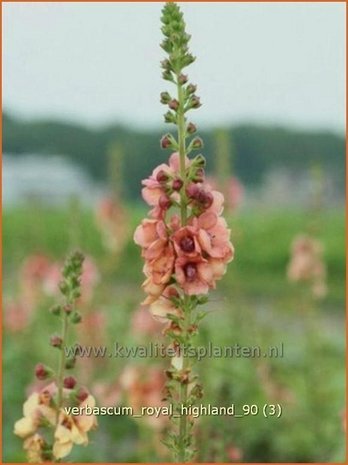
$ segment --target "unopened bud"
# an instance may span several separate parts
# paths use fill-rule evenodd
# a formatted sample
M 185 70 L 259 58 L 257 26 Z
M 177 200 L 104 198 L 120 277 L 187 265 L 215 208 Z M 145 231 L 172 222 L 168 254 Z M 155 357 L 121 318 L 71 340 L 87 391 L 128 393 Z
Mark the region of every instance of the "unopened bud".
M 172 144 L 171 140 L 169 136 L 170 135 L 166 135 L 164 136 L 163 136 L 160 142 L 161 148 L 165 149 L 170 148 L 171 148 Z
M 205 172 L 203 168 L 198 168 L 195 173 L 192 179 L 192 181 L 196 183 L 200 183 L 204 181 L 205 177 Z
M 187 82 L 188 78 L 188 76 L 183 74 L 180 74 L 178 78 L 178 82 L 181 84 L 185 84 Z
M 89 395 L 89 391 L 85 388 L 84 387 L 80 387 L 76 395 L 77 400 L 82 403 L 83 402 L 87 399 Z
M 170 100 L 168 104 L 169 108 L 175 111 L 177 111 L 179 107 L 179 102 L 175 99 L 171 99 L 173 100 Z
M 203 141 L 200 137 L 196 137 L 192 142 L 192 148 L 195 149 L 201 149 L 203 146 Z
M 161 209 L 166 210 L 170 207 L 172 203 L 171 198 L 164 194 L 162 194 L 159 199 L 159 205 Z
M 35 370 L 35 374 L 38 380 L 45 380 L 51 376 L 53 372 L 52 371 L 51 369 L 41 363 L 40 363 L 36 365 Z
M 200 99 L 199 97 L 194 95 L 195 96 L 192 96 L 190 105 L 192 109 L 193 108 L 196 109 L 200 107 L 201 105 Z
M 68 284 L 64 281 L 61 281 L 59 285 L 59 288 L 61 292 L 63 295 L 67 295 L 68 291 L 69 293 L 69 288 Z
M 159 183 L 165 183 L 169 180 L 169 176 L 168 175 L 164 170 L 160 170 L 157 174 L 156 179 Z
M 189 84 L 187 87 L 187 90 L 189 94 L 194 94 L 196 92 L 197 88 L 197 86 L 193 84 Z
M 52 313 L 53 315 L 57 315 L 59 316 L 61 312 L 62 309 L 60 305 L 56 305 L 52 307 L 51 306 L 50 313 Z
M 166 70 L 170 70 L 171 69 L 171 65 L 169 60 L 167 59 L 165 59 L 160 62 L 162 63 L 160 63 L 162 68 Z
M 74 357 L 70 358 L 68 358 L 65 363 L 65 368 L 67 369 L 71 369 L 75 367 L 76 362 L 76 358 Z
M 62 346 L 62 342 L 63 342 L 62 338 L 58 335 L 52 335 L 50 338 L 50 345 L 57 348 L 61 348 Z
M 183 181 L 180 179 L 178 178 L 173 180 L 172 187 L 174 191 L 179 191 L 183 185 Z
M 77 382 L 75 378 L 72 376 L 67 376 L 69 377 L 65 377 L 63 381 L 63 384 L 66 389 L 73 389 L 75 386 Z
M 187 133 L 190 134 L 194 134 L 197 130 L 196 124 L 195 126 L 192 122 L 190 122 L 187 127 Z
M 176 122 L 176 118 L 174 114 L 170 111 L 169 111 L 164 115 L 164 119 L 166 123 L 174 123 Z
M 186 189 L 186 193 L 189 198 L 194 199 L 196 198 L 200 190 L 200 189 L 196 184 L 192 183 L 188 185 Z
M 160 95 L 160 102 L 163 104 L 168 104 L 171 100 L 170 94 L 167 92 L 162 92 Z
M 201 190 L 196 197 L 196 199 L 203 207 L 207 209 L 208 208 L 212 205 L 214 199 L 212 193 L 210 192 L 206 192 L 203 190 Z
M 164 72 L 163 70 L 162 77 L 163 79 L 171 82 L 174 82 L 174 79 L 172 74 L 171 71 L 167 70 L 165 70 Z
M 73 324 L 77 324 L 81 322 L 82 318 L 80 313 L 78 312 L 74 312 L 71 317 L 71 321 Z
M 204 168 L 206 164 L 206 160 L 204 156 L 200 154 L 199 154 L 192 160 L 192 164 L 198 167 L 202 167 Z
M 71 305 L 70 304 L 66 304 L 63 309 L 66 314 L 70 314 L 71 313 L 73 309 Z

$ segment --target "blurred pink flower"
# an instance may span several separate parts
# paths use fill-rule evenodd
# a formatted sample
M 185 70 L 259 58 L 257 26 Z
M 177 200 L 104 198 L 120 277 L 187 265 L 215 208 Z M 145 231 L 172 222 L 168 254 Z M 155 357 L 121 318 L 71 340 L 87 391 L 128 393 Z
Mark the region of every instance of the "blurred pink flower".
M 164 407 L 163 394 L 162 392 L 166 381 L 164 372 L 162 367 L 127 366 L 124 370 L 120 377 L 120 384 L 126 397 L 127 405 L 131 406 L 135 413 L 140 413 L 142 407 Z M 157 430 L 161 430 L 168 422 L 168 416 L 160 415 L 156 418 L 153 414 L 152 416 L 145 416 L 141 418 L 150 426 Z
M 302 281 L 310 283 L 312 291 L 314 297 L 319 298 L 325 297 L 327 293 L 326 274 L 326 268 L 322 258 L 323 250 L 322 244 L 317 240 L 305 235 L 298 235 L 294 240 L 291 247 L 291 258 L 287 270 L 287 274 L 289 281 L 298 282 Z
M 106 196 L 100 203 L 96 212 L 96 222 L 98 227 L 101 232 L 105 247 L 115 253 L 117 253 L 121 251 L 125 245 L 128 238 L 129 228 L 129 220 L 126 211 L 119 200 L 116 200 Z
M 240 462 L 243 458 L 243 453 L 241 449 L 235 446 L 231 445 L 232 446 L 228 446 L 226 451 L 228 459 L 232 462 Z
M 27 327 L 30 322 L 31 317 L 32 313 L 32 308 L 26 305 L 21 301 L 12 301 L 5 303 L 4 314 L 4 322 L 5 328 L 11 332 L 19 332 L 23 330 Z
M 161 332 L 163 325 L 158 321 L 154 319 L 149 311 L 148 307 L 144 306 L 140 306 L 132 315 L 131 326 L 132 332 L 137 335 L 148 337 L 157 336 L 158 337 Z
M 231 177 L 227 179 L 226 183 L 223 189 L 223 193 L 225 198 L 225 205 L 228 210 L 233 211 L 239 208 L 242 203 L 244 198 L 244 194 L 245 190 L 243 185 L 239 179 L 235 176 L 231 176 Z M 215 177 L 212 176 L 207 179 L 208 184 L 215 190 L 219 184 Z

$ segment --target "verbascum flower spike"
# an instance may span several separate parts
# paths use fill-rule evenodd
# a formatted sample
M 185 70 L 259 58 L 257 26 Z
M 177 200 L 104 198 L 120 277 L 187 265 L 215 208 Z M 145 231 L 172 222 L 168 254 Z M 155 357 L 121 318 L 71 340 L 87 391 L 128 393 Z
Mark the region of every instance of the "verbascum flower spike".
M 226 221 L 222 216 L 224 199 L 221 193 L 211 188 L 205 181 L 205 159 L 201 153 L 189 159 L 190 152 L 204 148 L 202 139 L 193 135 L 198 128 L 186 118 L 188 112 L 201 106 L 200 98 L 196 94 L 197 86 L 189 82 L 188 75 L 182 71 L 195 60 L 188 48 L 190 37 L 187 33 L 182 13 L 175 3 L 169 2 L 164 6 L 162 18 L 164 39 L 161 46 L 168 56 L 161 62 L 164 79 L 174 84 L 176 96 L 166 91 L 161 93 L 160 101 L 169 108 L 165 114 L 165 121 L 177 125 L 176 135 L 166 134 L 161 141 L 162 148 L 176 150 L 170 155 L 168 163 L 160 164 L 143 183 L 142 196 L 150 207 L 149 218 L 144 219 L 134 232 L 134 241 L 141 247 L 144 260 L 144 273 L 146 277 L 143 288 L 147 296 L 143 303 L 149 306 L 155 318 L 168 323 L 165 332 L 175 353 L 166 374 L 168 379 L 165 390 L 165 399 L 172 404 L 175 415 L 172 416 L 173 429 L 168 435 L 166 442 L 177 462 L 189 462 L 195 454 L 193 442 L 193 420 L 183 413 L 182 407 L 196 404 L 203 396 L 202 387 L 193 371 L 193 358 L 184 357 L 182 348 L 192 347 L 199 324 L 205 313 L 198 309 L 200 305 L 207 302 L 207 293 L 216 287 L 216 282 L 225 274 L 227 263 L 233 259 L 234 251 Z
M 57 371 L 39 362 L 35 368 L 35 375 L 38 380 L 48 382 L 45 386 L 37 392 L 32 393 L 23 405 L 23 418 L 15 422 L 14 433 L 24 440 L 23 447 L 26 452 L 28 461 L 34 463 L 57 462 L 69 455 L 74 445 L 88 445 L 88 431 L 96 426 L 96 418 L 92 415 L 87 416 L 83 413 L 86 406 L 93 409 L 95 401 L 86 388 L 79 385 L 74 377 L 65 372 L 75 366 L 75 360 L 67 357 L 67 340 L 69 327 L 81 321 L 81 316 L 76 309 L 76 302 L 81 296 L 81 286 L 80 282 L 84 257 L 81 253 L 75 252 L 67 259 L 62 272 L 62 279 L 59 286 L 63 299 L 62 303 L 51 308 L 51 314 L 61 320 L 62 329 L 60 334 L 55 334 L 50 337 L 49 343 L 54 349 L 59 351 L 59 361 Z M 79 414 L 73 415 L 67 413 L 71 407 L 78 407 Z

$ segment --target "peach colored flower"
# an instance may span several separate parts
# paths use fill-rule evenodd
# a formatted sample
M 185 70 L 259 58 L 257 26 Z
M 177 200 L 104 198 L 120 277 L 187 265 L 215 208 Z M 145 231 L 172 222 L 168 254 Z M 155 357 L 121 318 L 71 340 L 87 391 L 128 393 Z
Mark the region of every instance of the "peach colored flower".
M 45 461 L 43 454 L 46 443 L 42 435 L 36 433 L 29 437 L 24 441 L 23 446 L 24 450 L 26 451 L 27 457 L 29 463 L 41 463 Z
M 84 413 L 77 415 L 68 415 L 63 411 L 59 414 L 58 424 L 54 435 L 55 441 L 53 447 L 53 454 L 56 459 L 61 459 L 67 456 L 71 451 L 74 444 L 83 445 L 88 445 L 88 437 L 87 432 L 97 425 L 96 417 L 93 415 L 88 415 Z M 82 409 L 87 406 L 93 409 L 95 406 L 95 400 L 93 396 L 90 395 L 78 406 Z
M 224 218 L 218 216 L 210 210 L 197 217 L 197 221 L 199 229 L 198 236 L 198 241 L 203 251 L 205 251 L 210 257 L 222 259 L 224 262 L 228 262 L 232 260 L 234 251 L 232 244 L 230 241 L 230 231 L 227 227 L 227 224 Z
M 166 247 L 164 247 L 161 254 L 155 259 L 146 261 L 143 269 L 144 273 L 147 277 L 152 279 L 153 283 L 157 285 L 167 284 L 173 272 L 173 268 L 175 259 L 174 250 L 172 244 L 168 243 Z
M 313 296 L 317 298 L 321 298 L 325 296 L 327 292 L 326 277 L 326 268 L 322 258 L 323 248 L 320 242 L 306 235 L 299 235 L 294 240 L 291 249 L 291 258 L 287 270 L 287 275 L 289 280 L 295 282 L 310 282 Z
M 25 438 L 34 434 L 42 423 L 43 422 L 47 422 L 52 425 L 55 425 L 56 413 L 51 405 L 52 397 L 52 393 L 49 388 L 46 388 L 39 393 L 37 392 L 31 394 L 23 406 L 23 418 L 16 422 L 14 428 L 14 434 L 22 438 Z
M 186 226 L 179 229 L 174 233 L 173 237 L 174 247 L 176 252 L 178 256 L 184 255 L 188 257 L 196 257 L 201 253 L 201 249 L 198 238 L 198 229 L 192 226 Z
M 201 257 L 191 258 L 184 256 L 177 258 L 175 265 L 175 275 L 177 281 L 187 295 L 192 295 L 207 294 L 210 288 L 214 287 L 214 276 L 213 271 L 207 260 L 206 260 Z
M 127 404 L 133 408 L 134 412 L 139 413 L 142 407 L 164 407 L 165 403 L 162 399 L 163 396 L 162 391 L 164 387 L 166 379 L 162 367 L 149 367 L 127 366 L 120 377 L 120 383 L 126 396 Z M 162 429 L 168 421 L 168 417 L 160 414 L 158 417 L 154 416 L 144 416 L 143 420 L 156 430 Z
M 171 315 L 182 316 L 182 310 L 175 306 L 175 305 L 171 299 L 178 296 L 178 292 L 174 286 L 167 286 L 163 293 L 156 301 L 151 304 L 149 308 L 150 312 L 155 319 L 163 323 L 167 323 L 170 321 L 167 317 L 167 315 Z
M 100 203 L 96 212 L 96 221 L 98 229 L 101 231 L 102 237 L 105 247 L 115 253 L 119 252 L 124 246 L 128 238 L 129 226 L 129 220 L 126 211 L 119 200 L 106 197 Z

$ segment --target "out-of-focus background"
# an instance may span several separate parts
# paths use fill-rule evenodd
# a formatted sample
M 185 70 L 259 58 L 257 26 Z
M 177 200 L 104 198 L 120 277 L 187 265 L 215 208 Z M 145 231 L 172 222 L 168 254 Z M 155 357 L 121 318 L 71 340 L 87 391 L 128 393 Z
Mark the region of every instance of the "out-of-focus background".
M 345 98 L 345 4 L 253 4 L 215 3 L 182 4 L 197 61 L 188 71 L 204 104 L 192 117 L 205 143 L 204 151 L 210 183 L 226 193 L 226 214 L 237 254 L 206 308 L 211 312 L 203 322 L 197 344 L 273 346 L 284 343 L 284 358 L 204 359 L 196 365 L 205 386 L 204 403 L 215 405 L 280 403 L 284 409 L 281 418 L 245 417 L 200 417 L 197 427 L 198 462 L 331 462 L 344 460 L 345 300 L 345 233 L 344 224 L 345 178 L 344 102 Z M 36 362 L 55 363 L 56 354 L 47 342 L 57 323 L 47 310 L 58 298 L 59 271 L 67 252 L 78 246 L 87 256 L 83 280 L 82 324 L 70 342 L 112 346 L 114 341 L 130 345 L 163 341 L 162 330 L 141 307 L 142 260 L 131 236 L 147 210 L 140 196 L 141 180 L 170 155 L 159 149 L 159 139 L 165 130 L 158 93 L 171 87 L 160 78 L 160 3 L 95 3 L 84 4 L 12 3 L 3 4 L 3 257 L 4 269 L 3 292 L 4 343 L 3 438 L 5 462 L 25 462 L 21 441 L 13 435 L 13 423 L 21 417 L 24 398 L 36 387 L 33 371 Z M 159 405 L 166 360 L 94 358 L 78 360 L 77 377 L 93 391 L 99 405 Z M 82 462 L 156 462 L 169 460 L 159 440 L 167 424 L 123 417 L 99 417 L 99 427 L 86 448 L 76 448 L 70 459 Z

